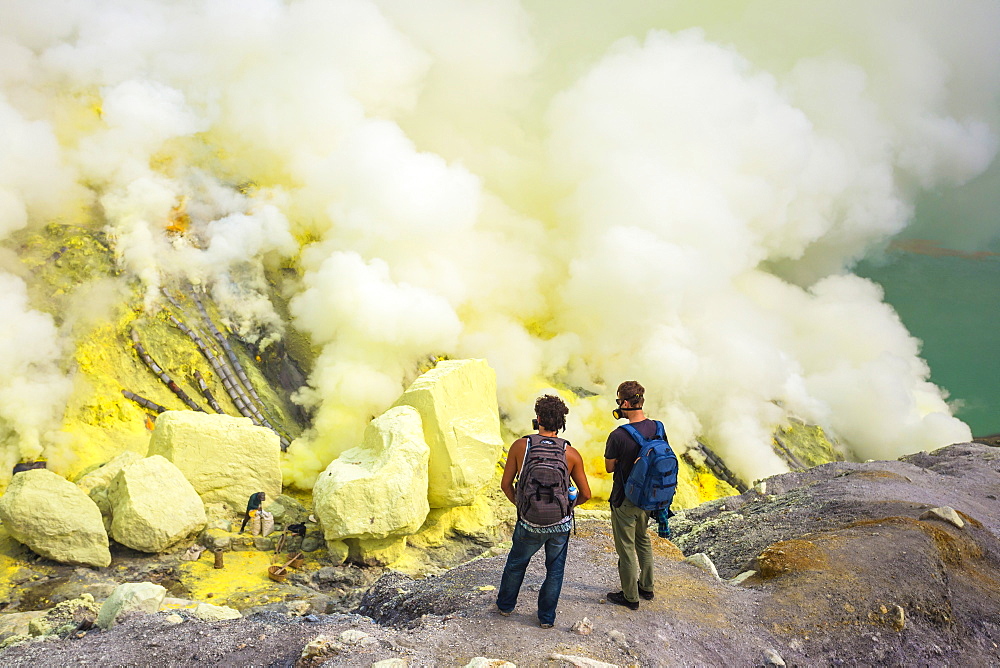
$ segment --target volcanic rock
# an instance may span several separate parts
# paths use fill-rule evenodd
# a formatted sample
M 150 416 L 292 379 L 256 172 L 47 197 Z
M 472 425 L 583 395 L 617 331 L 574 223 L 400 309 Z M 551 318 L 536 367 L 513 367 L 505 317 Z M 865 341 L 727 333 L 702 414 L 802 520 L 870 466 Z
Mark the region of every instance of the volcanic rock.
M 179 469 L 163 457 L 156 455 L 124 467 L 113 480 L 108 493 L 113 509 L 111 536 L 121 544 L 145 552 L 160 552 L 188 536 L 201 530 L 206 524 L 206 517 L 201 499 Z
M 167 411 L 158 416 L 150 441 L 148 455 L 161 455 L 176 465 L 188 480 L 205 503 L 224 502 L 237 512 L 243 511 L 251 494 L 263 491 L 268 499 L 274 499 L 281 493 L 280 440 L 276 433 L 266 428 L 256 426 L 247 418 L 187 411 Z
M 108 539 L 99 508 L 89 496 L 78 487 L 51 471 L 44 469 L 34 469 L 15 475 L 0 501 L 0 519 L 12 537 L 42 556 L 62 563 L 104 567 L 111 563 Z
M 126 451 L 112 459 L 105 464 L 78 479 L 75 483 L 96 503 L 104 518 L 105 528 L 110 531 L 111 523 L 111 503 L 107 495 L 108 489 L 112 481 L 119 471 L 127 465 L 143 459 L 141 455 L 131 451 Z
M 427 489 L 429 448 L 425 442 L 419 414 L 412 407 L 400 406 L 391 409 L 371 422 L 365 433 L 362 446 L 345 451 L 320 475 L 313 490 L 314 510 L 321 522 L 327 542 L 356 538 L 366 541 L 380 541 L 413 533 L 419 529 L 428 513 Z M 389 547 L 378 545 L 380 550 Z
M 420 413 L 425 441 L 430 448 L 428 500 L 432 508 L 470 505 L 479 491 L 491 482 L 502 447 L 496 392 L 496 374 L 484 359 L 442 361 L 418 378 L 396 402 L 397 406 L 412 406 Z
M 166 595 L 166 590 L 163 586 L 148 582 L 126 583 L 118 586 L 107 600 L 102 605 L 97 620 L 97 625 L 103 629 L 110 629 L 124 615 L 135 613 L 154 613 L 158 611 Z

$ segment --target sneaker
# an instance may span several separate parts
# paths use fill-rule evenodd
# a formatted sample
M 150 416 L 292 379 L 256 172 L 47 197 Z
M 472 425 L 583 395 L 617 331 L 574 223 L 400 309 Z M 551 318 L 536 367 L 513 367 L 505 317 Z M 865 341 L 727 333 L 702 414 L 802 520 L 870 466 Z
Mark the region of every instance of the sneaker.
M 606 600 L 609 602 L 626 607 L 632 610 L 638 610 L 639 606 L 639 601 L 631 602 L 626 599 L 623 592 L 619 591 L 606 594 Z
M 654 591 L 650 590 L 644 590 L 641 586 L 637 588 L 640 597 L 646 600 L 654 600 Z
M 498 605 L 497 609 L 500 615 L 507 617 L 511 615 L 513 611 L 514 610 L 503 611 L 505 610 L 500 609 Z
M 551 623 L 541 623 L 540 621 L 539 627 L 543 629 L 548 629 L 553 628 L 554 625 Z

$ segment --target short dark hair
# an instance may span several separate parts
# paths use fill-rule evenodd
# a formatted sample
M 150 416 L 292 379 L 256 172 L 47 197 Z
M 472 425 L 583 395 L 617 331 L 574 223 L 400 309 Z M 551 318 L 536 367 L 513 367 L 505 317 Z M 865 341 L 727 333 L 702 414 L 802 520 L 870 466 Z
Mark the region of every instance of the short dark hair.
M 564 430 L 566 425 L 565 416 L 568 414 L 569 410 L 565 403 L 559 397 L 552 395 L 543 395 L 536 400 L 534 408 L 539 425 L 547 430 L 558 432 Z
M 617 396 L 624 401 L 628 401 L 634 407 L 641 407 L 644 401 L 644 387 L 636 381 L 631 380 L 621 383 L 618 387 L 617 392 Z

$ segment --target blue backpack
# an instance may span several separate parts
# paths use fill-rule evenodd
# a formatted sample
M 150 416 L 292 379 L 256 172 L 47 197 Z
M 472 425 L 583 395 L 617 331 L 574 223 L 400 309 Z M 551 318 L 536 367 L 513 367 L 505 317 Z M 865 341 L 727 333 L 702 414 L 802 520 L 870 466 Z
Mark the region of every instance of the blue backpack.
M 622 426 L 640 446 L 638 458 L 634 464 L 624 487 L 625 496 L 640 509 L 650 512 L 669 507 L 672 502 L 676 488 L 678 471 L 678 463 L 675 455 L 667 441 L 663 424 L 658 421 L 654 421 L 657 431 L 653 438 L 649 439 L 644 438 L 633 425 L 627 424 Z

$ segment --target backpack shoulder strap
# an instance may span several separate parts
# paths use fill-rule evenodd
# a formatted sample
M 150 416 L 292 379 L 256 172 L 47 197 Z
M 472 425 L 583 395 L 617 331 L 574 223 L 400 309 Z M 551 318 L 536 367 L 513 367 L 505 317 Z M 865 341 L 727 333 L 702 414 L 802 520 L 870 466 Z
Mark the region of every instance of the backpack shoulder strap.
M 526 446 L 521 465 L 518 471 L 517 478 L 519 479 L 520 477 L 528 457 L 528 453 L 530 449 L 531 443 L 531 434 L 529 434 L 524 437 L 526 441 Z
M 658 438 L 667 441 L 665 432 L 665 428 L 662 422 L 658 421 L 653 421 L 656 426 L 656 434 Z
M 645 445 L 647 441 L 638 431 L 632 424 L 626 424 L 621 426 L 638 444 L 641 447 Z

